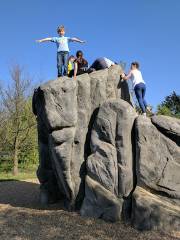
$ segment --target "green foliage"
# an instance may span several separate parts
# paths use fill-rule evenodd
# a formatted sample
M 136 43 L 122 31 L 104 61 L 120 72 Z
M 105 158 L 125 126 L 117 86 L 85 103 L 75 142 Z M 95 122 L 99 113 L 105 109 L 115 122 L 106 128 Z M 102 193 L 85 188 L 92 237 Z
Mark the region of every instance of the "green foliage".
M 164 101 L 159 105 L 158 105 L 157 109 L 157 114 L 162 115 L 170 116 L 178 118 L 180 118 L 180 95 L 177 95 L 173 90 L 173 93 L 166 97 Z
M 23 129 L 27 129 L 25 135 L 23 133 L 20 137 L 21 144 L 19 148 L 18 158 L 20 163 L 21 167 L 26 168 L 27 168 L 33 164 L 37 164 L 38 162 L 38 142 L 37 137 L 36 120 L 33 114 L 31 108 L 31 104 L 32 100 L 33 99 L 29 98 L 26 103 L 25 107 L 24 108 L 24 113 L 23 111 L 21 122 L 22 120 L 22 125 Z M 21 140 L 22 138 L 22 142 Z
M 172 116 L 172 114 L 169 108 L 165 106 L 159 105 L 157 107 L 157 114 L 160 115 Z
M 11 160 L 6 158 L 7 157 L 3 157 L 3 159 L 1 156 L 0 161 L 0 172 L 7 172 L 5 173 L 10 172 L 11 172 L 13 165 L 12 161 Z
M 31 109 L 32 103 L 31 93 L 28 91 L 31 87 L 28 78 L 23 78 L 22 70 L 19 66 L 15 66 L 11 72 L 12 82 L 8 88 L 4 89 L 0 89 L 1 96 L 0 101 L 0 170 L 3 171 L 8 172 L 16 168 L 16 173 L 18 173 L 18 168 L 22 169 L 27 169 L 38 162 L 38 148 L 37 139 L 36 120 L 33 114 Z

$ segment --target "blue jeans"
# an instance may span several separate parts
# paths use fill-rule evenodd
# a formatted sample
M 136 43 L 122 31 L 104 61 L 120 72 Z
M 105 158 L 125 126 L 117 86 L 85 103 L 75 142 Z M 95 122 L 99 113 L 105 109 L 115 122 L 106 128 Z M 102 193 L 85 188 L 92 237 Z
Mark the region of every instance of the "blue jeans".
M 146 111 L 147 104 L 145 100 L 145 97 L 146 87 L 144 83 L 140 83 L 134 86 L 136 87 L 134 89 L 136 97 L 138 101 L 140 107 L 143 113 L 147 112 Z
M 62 52 L 57 52 L 57 61 L 58 77 L 64 76 L 62 75 L 67 76 L 68 74 L 68 64 L 69 52 L 65 51 L 60 51 Z

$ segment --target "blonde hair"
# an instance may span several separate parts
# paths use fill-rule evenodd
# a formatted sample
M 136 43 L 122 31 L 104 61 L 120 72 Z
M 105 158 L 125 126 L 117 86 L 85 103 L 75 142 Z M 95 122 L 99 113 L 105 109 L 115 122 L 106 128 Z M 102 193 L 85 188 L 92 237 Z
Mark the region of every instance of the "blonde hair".
M 61 30 L 65 30 L 65 29 L 64 25 L 60 25 L 59 27 L 58 25 L 57 32 L 58 34 Z

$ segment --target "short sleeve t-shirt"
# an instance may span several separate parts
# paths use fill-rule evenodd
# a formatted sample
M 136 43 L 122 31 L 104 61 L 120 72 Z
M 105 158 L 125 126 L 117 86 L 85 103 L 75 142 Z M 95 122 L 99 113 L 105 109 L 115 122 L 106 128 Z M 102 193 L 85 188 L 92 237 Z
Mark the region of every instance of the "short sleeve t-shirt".
M 69 52 L 69 48 L 68 43 L 72 41 L 72 38 L 68 37 L 67 37 L 61 36 L 63 37 L 55 37 L 51 38 L 51 42 L 55 42 L 57 46 L 57 50 L 58 52 L 65 51 Z

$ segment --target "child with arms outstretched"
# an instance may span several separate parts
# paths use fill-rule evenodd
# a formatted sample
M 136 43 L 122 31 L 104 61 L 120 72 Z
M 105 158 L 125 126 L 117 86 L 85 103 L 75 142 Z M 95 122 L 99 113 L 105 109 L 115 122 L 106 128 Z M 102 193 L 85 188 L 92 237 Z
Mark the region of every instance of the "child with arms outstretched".
M 40 43 L 43 42 L 45 42 L 50 41 L 56 43 L 57 47 L 57 61 L 58 77 L 65 76 L 67 76 L 68 72 L 68 64 L 69 52 L 69 48 L 68 43 L 71 42 L 75 42 L 84 43 L 86 42 L 81 40 L 77 38 L 75 38 L 65 37 L 65 30 L 64 26 L 60 26 L 59 28 L 58 26 L 57 32 L 59 35 L 59 37 L 50 37 L 38 40 L 36 41 Z

